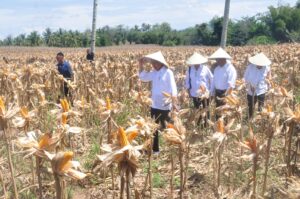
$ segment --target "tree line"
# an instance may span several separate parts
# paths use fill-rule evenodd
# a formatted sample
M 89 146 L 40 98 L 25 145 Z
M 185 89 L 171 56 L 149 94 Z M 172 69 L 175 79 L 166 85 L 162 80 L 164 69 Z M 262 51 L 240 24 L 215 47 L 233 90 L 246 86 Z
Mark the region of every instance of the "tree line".
M 166 22 L 159 24 L 152 25 L 144 23 L 140 26 L 136 25 L 130 28 L 120 25 L 113 27 L 107 26 L 97 29 L 96 34 L 96 46 L 107 46 L 127 44 L 155 44 L 167 46 L 186 45 L 218 45 L 221 39 L 223 19 L 222 17 L 214 17 L 209 22 L 198 24 L 192 27 L 181 30 L 175 30 Z M 251 17 L 245 17 L 239 20 L 229 20 L 228 35 L 227 44 L 233 46 L 267 44 L 293 42 L 300 42 L 300 0 L 294 6 L 284 5 L 276 7 L 271 6 L 266 13 L 261 13 Z M 82 32 L 75 30 L 67 30 L 60 28 L 54 31 L 47 27 L 41 35 L 36 30 L 27 35 L 21 34 L 15 37 L 9 36 L 0 41 L 0 46 L 38 46 L 61 47 L 86 47 L 90 46 L 91 40 L 91 30 L 86 30 Z

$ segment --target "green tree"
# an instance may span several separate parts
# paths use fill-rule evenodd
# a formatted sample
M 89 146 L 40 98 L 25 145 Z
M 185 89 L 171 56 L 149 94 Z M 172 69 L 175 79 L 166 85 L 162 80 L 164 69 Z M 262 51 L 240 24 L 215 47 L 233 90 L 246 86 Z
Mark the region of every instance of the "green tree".
M 52 34 L 52 30 L 50 28 L 46 28 L 44 32 L 43 33 L 43 37 L 45 44 L 49 46 L 50 44 L 50 42 Z
M 196 25 L 195 27 L 196 31 L 197 35 L 196 33 L 196 39 L 195 37 L 191 44 L 210 45 L 211 43 L 212 37 L 211 35 L 213 34 L 211 30 L 210 28 L 209 30 L 209 25 L 207 23 L 203 23 L 199 25 Z
M 96 34 L 96 46 L 109 46 L 113 45 L 112 37 L 111 34 L 112 36 L 111 30 L 109 26 L 106 26 L 100 29 L 97 29 Z
M 140 44 L 141 42 L 141 32 L 138 26 L 137 25 L 135 26 L 129 30 L 129 32 L 127 34 L 127 40 L 130 44 L 134 43 L 136 44 Z
M 295 8 L 300 9 L 300 0 L 298 0 L 296 3 Z
M 21 34 L 19 35 L 13 39 L 13 44 L 17 46 L 25 46 L 26 44 L 26 35 L 25 34 Z
M 28 45 L 33 46 L 39 46 L 42 42 L 41 36 L 39 35 L 37 31 L 35 31 L 31 32 L 27 37 L 26 40 L 28 41 Z
M 261 36 L 256 36 L 252 38 L 249 40 L 248 40 L 247 44 L 250 45 L 259 45 L 274 44 L 276 43 L 276 40 L 275 40 L 271 37 L 263 35 L 259 35 Z
M 6 37 L 3 41 L 3 45 L 5 46 L 9 46 L 13 45 L 13 37 L 10 35 Z
M 287 42 L 291 41 L 291 39 L 289 33 L 294 30 L 291 28 L 295 25 L 293 25 L 292 13 L 294 12 L 294 8 L 292 8 L 289 6 L 281 6 L 277 8 L 276 8 L 272 6 L 270 7 L 269 8 L 269 14 L 267 15 L 265 19 L 267 23 L 270 27 L 272 32 L 272 35 L 277 41 L 282 42 Z
M 86 30 L 80 35 L 81 39 L 81 47 L 89 47 L 91 42 L 91 31 L 92 30 L 88 29 Z M 96 30 L 96 46 L 97 44 L 97 38 L 98 36 L 97 31 L 99 30 Z
M 149 24 L 143 23 L 141 26 L 141 30 L 142 32 L 146 32 L 150 30 L 151 29 L 151 25 Z
M 126 42 L 126 36 L 127 32 L 126 34 L 127 30 L 125 29 L 124 29 L 123 25 L 119 25 L 114 29 L 113 30 L 113 40 L 116 45 L 119 45 L 120 43 L 125 44 Z
M 212 33 L 210 43 L 210 45 L 219 45 L 221 40 L 223 25 L 223 18 L 221 17 L 214 17 L 209 23 L 210 29 L 212 29 Z M 232 35 L 233 27 L 234 24 L 230 19 L 228 23 L 227 34 L 227 43 L 230 44 L 231 44 Z

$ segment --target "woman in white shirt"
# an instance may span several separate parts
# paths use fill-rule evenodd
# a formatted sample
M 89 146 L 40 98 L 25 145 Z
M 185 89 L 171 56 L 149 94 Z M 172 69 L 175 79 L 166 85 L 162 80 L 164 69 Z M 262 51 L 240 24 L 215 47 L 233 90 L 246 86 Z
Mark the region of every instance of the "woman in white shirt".
M 271 78 L 270 66 L 271 62 L 263 53 L 261 53 L 249 58 L 249 60 L 250 64 L 248 65 L 244 75 L 244 79 L 246 84 L 249 113 L 249 118 L 252 118 L 256 102 L 258 101 L 258 111 L 262 111 L 261 110 L 264 105 L 265 95 L 269 88 L 268 84 L 266 80 Z
M 185 84 L 185 88 L 189 91 L 189 95 L 193 100 L 194 107 L 198 109 L 201 108 L 207 108 L 209 104 L 209 90 L 211 89 L 213 78 L 213 76 L 209 68 L 204 64 L 208 62 L 208 59 L 204 57 L 200 54 L 198 53 L 194 53 L 186 62 L 189 67 L 188 68 L 186 72 Z M 204 125 L 206 128 L 207 124 L 207 119 L 209 119 L 209 112 L 208 110 L 204 121 Z M 198 121 L 198 124 L 202 121 L 202 116 L 201 115 Z
M 170 121 L 169 113 L 172 108 L 175 108 L 175 103 L 177 95 L 177 89 L 175 80 L 173 72 L 168 68 L 168 65 L 160 51 L 155 53 L 148 55 L 139 60 L 139 78 L 144 82 L 151 82 L 152 86 L 151 99 L 152 97 L 151 117 L 155 119 L 156 123 L 160 123 L 161 129 L 165 129 L 165 123 Z M 154 135 L 153 148 L 153 153 L 159 153 L 159 144 L 158 131 L 156 131 Z M 169 93 L 172 97 L 172 103 L 165 103 L 164 99 L 165 97 L 163 93 Z M 153 70 L 149 72 L 144 70 L 144 63 L 149 62 L 152 64 Z

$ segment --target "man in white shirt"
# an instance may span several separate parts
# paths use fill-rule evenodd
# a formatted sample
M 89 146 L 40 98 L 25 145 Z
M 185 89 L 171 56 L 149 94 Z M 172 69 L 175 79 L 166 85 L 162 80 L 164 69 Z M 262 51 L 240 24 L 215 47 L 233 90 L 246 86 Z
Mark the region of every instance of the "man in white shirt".
M 250 63 L 247 67 L 246 72 L 245 70 L 244 78 L 246 85 L 247 93 L 247 97 L 249 112 L 249 119 L 252 118 L 256 102 L 258 101 L 258 111 L 261 111 L 263 106 L 264 106 L 265 94 L 268 90 L 268 84 L 266 80 L 267 79 L 271 79 L 271 74 L 270 67 L 271 61 L 262 53 L 260 53 L 248 59 Z
M 169 117 L 170 110 L 175 108 L 175 104 L 177 95 L 177 88 L 173 72 L 168 68 L 168 65 L 160 51 L 148 55 L 139 60 L 139 78 L 144 82 L 152 82 L 152 93 L 151 91 L 152 96 L 151 117 L 155 119 L 156 123 L 160 123 L 161 129 L 165 129 L 165 123 L 170 121 L 170 115 Z M 153 146 L 153 152 L 158 154 L 159 150 L 159 146 L 158 131 L 156 131 L 154 135 Z M 149 62 L 152 64 L 153 70 L 148 72 L 144 70 L 144 63 Z M 172 103 L 166 103 L 164 99 L 166 96 L 162 93 L 166 93 L 170 95 L 172 99 Z
M 231 57 L 226 51 L 221 48 L 220 48 L 212 54 L 208 59 L 212 59 L 216 60 L 216 67 L 213 72 L 214 77 L 213 80 L 213 84 L 211 90 L 211 96 L 215 96 L 216 107 L 220 106 L 225 105 L 224 101 L 223 101 L 218 98 L 222 98 L 225 97 L 226 93 L 230 90 L 235 88 L 236 79 L 237 77 L 237 73 L 235 68 L 231 63 Z M 217 115 L 216 115 L 217 120 L 221 116 Z
M 193 100 L 194 107 L 198 109 L 201 108 L 207 108 L 209 104 L 209 90 L 211 89 L 213 78 L 213 76 L 209 68 L 204 64 L 208 62 L 208 59 L 204 57 L 200 54 L 198 53 L 194 53 L 187 61 L 187 65 L 189 66 L 186 72 L 185 84 L 185 88 L 189 91 L 189 95 Z M 206 128 L 207 124 L 207 119 L 209 119 L 209 111 L 207 111 L 206 116 L 204 119 L 204 125 Z M 201 115 L 198 121 L 198 124 L 202 121 L 202 116 Z

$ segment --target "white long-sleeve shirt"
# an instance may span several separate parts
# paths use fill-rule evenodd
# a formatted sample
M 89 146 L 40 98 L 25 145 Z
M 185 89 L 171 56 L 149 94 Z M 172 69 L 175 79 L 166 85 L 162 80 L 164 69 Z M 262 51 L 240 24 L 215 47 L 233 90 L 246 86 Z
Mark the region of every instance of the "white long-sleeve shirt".
M 222 90 L 227 90 L 230 88 L 235 88 L 235 85 L 237 77 L 237 73 L 235 67 L 229 62 L 228 62 L 223 66 L 217 66 L 214 71 L 214 73 L 213 84 L 211 92 L 214 93 L 215 89 Z
M 152 97 L 151 95 L 152 101 L 152 108 L 154 108 L 162 110 L 171 110 L 172 106 L 172 104 L 166 104 L 165 105 L 163 92 L 165 92 L 170 94 L 174 97 L 178 96 L 177 95 L 177 88 L 173 72 L 169 69 L 165 67 L 162 67 L 159 71 L 153 70 L 149 72 L 143 71 L 139 73 L 139 78 L 144 82 L 151 82 L 152 84 Z
M 193 97 L 202 97 L 199 95 L 201 95 L 198 91 L 201 85 L 206 86 L 204 87 L 208 90 L 212 90 L 211 89 L 213 78 L 213 76 L 209 68 L 205 65 L 203 65 L 201 64 L 196 70 L 195 66 L 191 66 L 190 70 L 189 72 L 189 67 L 186 72 L 185 84 L 185 88 L 190 90 L 190 95 Z M 190 87 L 191 85 L 191 89 Z
M 252 92 L 251 87 L 255 89 L 254 91 L 254 95 L 260 95 L 266 93 L 268 90 L 268 85 L 266 81 L 267 76 L 270 71 L 270 67 L 269 66 L 265 66 L 260 69 L 258 69 L 255 65 L 251 64 L 249 64 L 246 69 L 245 73 L 244 74 L 244 79 L 246 83 L 247 92 L 249 95 L 253 95 L 253 90 Z

